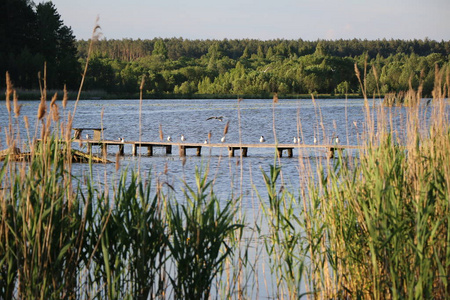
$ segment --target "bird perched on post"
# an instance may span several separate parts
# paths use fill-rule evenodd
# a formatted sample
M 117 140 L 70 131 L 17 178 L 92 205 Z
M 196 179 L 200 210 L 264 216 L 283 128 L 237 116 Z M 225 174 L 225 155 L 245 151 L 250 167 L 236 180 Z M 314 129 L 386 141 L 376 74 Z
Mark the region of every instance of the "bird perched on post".
M 264 136 L 261 136 L 259 141 L 262 143 L 266 141 L 265 140 Z

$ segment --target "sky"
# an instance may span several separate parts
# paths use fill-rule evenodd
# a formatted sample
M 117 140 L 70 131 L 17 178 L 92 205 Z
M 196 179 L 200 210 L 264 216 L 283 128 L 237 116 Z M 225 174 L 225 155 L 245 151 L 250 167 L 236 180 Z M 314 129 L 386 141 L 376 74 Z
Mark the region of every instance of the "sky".
M 341 39 L 398 39 L 409 40 L 413 39 L 450 40 L 450 0 L 270 0 L 120 0 L 52 0 L 65 25 L 70 26 L 77 39 L 90 39 L 98 15 L 103 39 L 144 39 L 180 37 L 186 39 L 256 39 L 260 40 L 281 39 L 314 41 L 320 39 L 332 40 Z M 35 0 L 35 4 L 43 1 Z

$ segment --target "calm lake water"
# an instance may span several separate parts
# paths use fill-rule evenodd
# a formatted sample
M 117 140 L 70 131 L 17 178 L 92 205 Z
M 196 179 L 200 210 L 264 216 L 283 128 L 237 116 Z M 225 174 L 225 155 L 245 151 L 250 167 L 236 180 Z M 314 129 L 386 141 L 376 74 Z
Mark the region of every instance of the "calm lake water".
M 211 143 L 219 142 L 223 134 L 225 123 L 230 122 L 226 141 L 232 143 L 258 143 L 261 135 L 265 137 L 267 143 L 274 143 L 276 138 L 279 143 L 293 143 L 293 137 L 300 136 L 304 144 L 312 144 L 315 136 L 320 144 L 330 144 L 334 136 L 338 135 L 342 144 L 356 145 L 364 127 L 364 101 L 360 99 L 319 99 L 314 102 L 310 99 L 300 100 L 280 100 L 275 106 L 271 100 L 244 100 L 239 102 L 234 100 L 143 100 L 141 106 L 139 100 L 85 100 L 78 103 L 73 127 L 104 127 L 104 139 L 116 141 L 120 136 L 127 140 L 160 141 L 160 125 L 164 134 L 164 140 L 169 134 L 175 142 L 179 142 L 182 133 L 189 142 L 203 142 L 211 132 Z M 202 149 L 202 157 L 195 156 L 195 149 L 188 150 L 185 162 L 178 156 L 178 147 L 174 147 L 171 155 L 166 155 L 162 148 L 155 148 L 153 157 L 146 157 L 146 148 L 142 148 L 142 157 L 131 157 L 131 145 L 125 147 L 126 154 L 121 163 L 122 167 L 140 165 L 141 171 L 150 171 L 155 174 L 161 174 L 167 166 L 168 178 L 173 179 L 173 184 L 179 184 L 179 179 L 185 179 L 189 182 L 196 167 L 209 165 L 211 179 L 215 178 L 215 191 L 223 197 L 228 197 L 232 194 L 250 194 L 253 185 L 263 187 L 261 169 L 268 171 L 270 164 L 275 164 L 275 150 L 268 148 L 249 149 L 248 156 L 241 161 L 238 151 L 235 158 L 229 158 L 226 148 Z M 283 167 L 283 179 L 295 191 L 301 171 L 299 170 L 298 157 L 309 159 L 320 159 L 326 157 L 325 149 L 321 150 L 303 150 L 301 154 L 294 150 L 294 158 L 283 157 L 279 162 Z M 30 125 L 35 123 L 39 101 L 21 101 L 22 107 L 19 122 L 23 138 L 25 134 L 23 116 L 28 116 Z M 0 108 L 0 125 L 2 129 L 0 137 L 0 148 L 6 147 L 5 132 L 8 122 L 6 108 L 3 104 Z M 95 168 L 111 175 L 115 173 L 115 166 L 112 164 Z M 110 146 L 108 150 L 108 159 L 115 161 L 116 146 Z M 73 110 L 74 102 L 70 102 L 65 112 L 60 108 L 61 116 Z M 85 165 L 74 165 L 75 172 L 81 172 L 86 169 Z M 216 119 L 206 120 L 212 116 L 223 116 L 222 122 Z M 94 151 L 100 153 L 100 149 L 94 146 Z
M 105 127 L 103 139 L 116 140 L 122 136 L 125 140 L 160 141 L 159 129 L 161 125 L 165 140 L 169 134 L 175 142 L 179 142 L 182 134 L 186 137 L 188 142 L 202 143 L 211 132 L 211 143 L 218 143 L 223 135 L 225 124 L 230 122 L 226 140 L 231 143 L 258 143 L 261 135 L 265 137 L 267 143 L 274 143 L 276 138 L 279 143 L 293 143 L 293 138 L 299 136 L 304 144 L 312 144 L 315 136 L 320 144 L 330 144 L 334 136 L 339 136 L 340 144 L 357 145 L 366 125 L 364 103 L 364 99 L 319 99 L 314 102 L 310 99 L 300 100 L 280 100 L 274 105 L 271 100 L 244 100 L 240 102 L 234 100 L 144 100 L 140 106 L 140 100 L 111 100 L 79 101 L 72 127 Z M 294 157 L 276 158 L 274 149 L 266 148 L 248 149 L 248 157 L 241 158 L 236 152 L 236 157 L 228 157 L 227 148 L 202 149 L 202 157 L 195 156 L 195 149 L 188 149 L 186 158 L 182 159 L 178 154 L 178 146 L 174 147 L 171 155 L 166 155 L 164 149 L 154 148 L 154 156 L 148 158 L 144 147 L 140 156 L 131 157 L 131 145 L 125 145 L 125 155 L 121 160 L 121 169 L 128 167 L 135 169 L 138 165 L 141 172 L 152 174 L 152 179 L 164 180 L 174 187 L 176 198 L 182 200 L 183 196 L 182 192 L 183 180 L 193 186 L 195 169 L 202 166 L 209 169 L 209 178 L 214 181 L 214 189 L 220 200 L 225 201 L 231 197 L 241 197 L 240 204 L 248 222 L 261 214 L 257 190 L 263 199 L 267 199 L 261 170 L 268 172 L 271 164 L 282 164 L 283 185 L 297 195 L 300 184 L 312 172 L 303 170 L 305 161 L 314 167 L 318 161 L 326 161 L 326 150 L 294 150 Z M 264 276 L 270 271 L 263 256 L 260 252 L 261 246 L 253 248 L 254 253 L 249 255 L 260 256 L 258 274 L 260 289 L 257 293 L 259 298 L 271 297 L 273 282 Z M 23 116 L 27 115 L 30 124 L 35 124 L 39 101 L 21 101 L 22 106 L 21 115 L 18 121 L 22 137 L 27 136 L 24 127 Z M 96 176 L 102 181 L 107 177 L 117 179 L 115 164 L 101 164 L 93 166 Z M 0 150 L 6 147 L 5 131 L 8 125 L 8 116 L 5 105 L 1 104 L 0 109 Z M 393 119 L 393 124 L 398 133 L 404 129 L 405 119 L 402 113 L 406 109 L 394 108 L 388 110 Z M 74 174 L 82 174 L 88 172 L 88 166 L 84 164 L 74 164 Z M 108 150 L 108 159 L 115 161 L 118 146 L 110 146 Z M 69 102 L 68 108 L 63 112 L 60 103 L 60 115 L 66 115 L 74 109 L 74 102 Z M 223 123 L 216 119 L 206 120 L 212 116 L 223 116 Z M 379 101 L 375 101 L 369 105 L 378 106 Z M 100 153 L 99 147 L 94 147 L 94 152 Z M 371 111 L 376 116 L 376 109 Z

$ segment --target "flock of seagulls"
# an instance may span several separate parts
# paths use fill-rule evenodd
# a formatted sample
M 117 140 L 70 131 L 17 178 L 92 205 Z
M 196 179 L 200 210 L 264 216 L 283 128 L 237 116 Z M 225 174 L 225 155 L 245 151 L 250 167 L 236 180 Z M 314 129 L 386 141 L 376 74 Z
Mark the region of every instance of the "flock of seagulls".
M 293 143 L 296 144 L 303 142 L 301 141 L 303 140 L 299 137 L 295 136 L 293 139 Z M 339 136 L 333 137 L 334 144 L 339 144 L 340 142 Z M 266 142 L 266 141 L 265 137 L 261 135 L 259 139 L 259 142 L 262 143 Z M 182 134 L 180 138 L 181 142 L 185 142 L 187 140 L 185 136 Z M 173 142 L 173 140 L 171 136 L 170 135 L 166 137 L 167 142 Z M 223 136 L 220 140 L 221 144 L 222 143 L 226 142 L 226 136 Z M 319 143 L 317 139 L 314 135 L 313 142 L 315 144 Z M 205 144 L 209 144 L 209 143 L 208 139 L 205 139 L 203 143 Z M 124 138 L 119 138 L 119 141 L 124 142 Z M 90 138 L 88 137 L 90 136 L 86 135 L 86 139 Z

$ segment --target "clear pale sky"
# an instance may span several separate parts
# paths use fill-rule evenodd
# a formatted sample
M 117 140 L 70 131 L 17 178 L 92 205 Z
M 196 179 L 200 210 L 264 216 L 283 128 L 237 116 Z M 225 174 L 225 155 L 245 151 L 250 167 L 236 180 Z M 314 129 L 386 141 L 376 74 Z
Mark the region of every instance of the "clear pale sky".
M 450 40 L 450 0 L 275 0 L 152 0 L 52 0 L 66 25 L 71 27 L 77 39 L 90 39 L 97 15 L 103 38 L 112 39 L 130 38 L 135 39 L 143 39 L 181 37 L 187 39 L 240 39 L 245 38 L 265 40 L 272 39 L 301 39 L 310 41 L 320 39 L 385 39 L 415 39 Z

